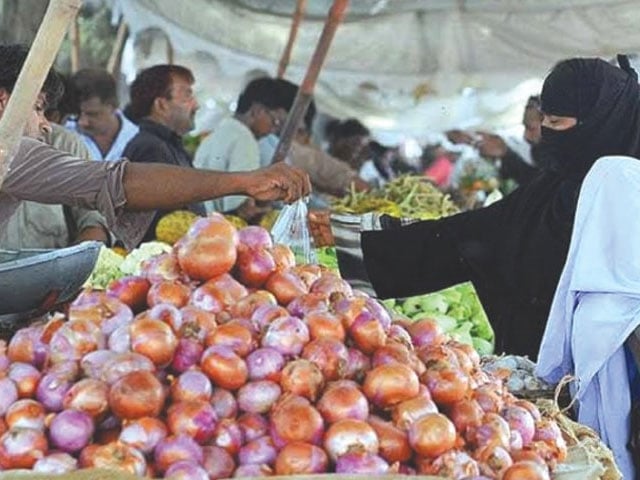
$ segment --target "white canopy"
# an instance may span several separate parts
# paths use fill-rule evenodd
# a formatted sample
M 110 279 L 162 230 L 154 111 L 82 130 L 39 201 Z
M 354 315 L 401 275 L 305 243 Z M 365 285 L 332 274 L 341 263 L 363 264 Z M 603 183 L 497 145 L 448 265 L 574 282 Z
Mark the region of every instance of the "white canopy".
M 440 130 L 454 126 L 505 126 L 519 123 L 525 98 L 539 89 L 541 79 L 557 60 L 573 56 L 600 56 L 609 59 L 619 52 L 640 52 L 640 10 L 636 1 L 612 0 L 404 0 L 351 0 L 347 19 L 339 28 L 317 85 L 316 96 L 320 109 L 338 117 L 357 116 L 375 130 L 382 132 L 403 131 L 421 137 L 429 130 Z M 296 0 L 114 0 L 114 12 L 123 15 L 135 37 L 153 29 L 163 31 L 175 52 L 174 61 L 192 68 L 205 95 L 227 105 L 235 99 L 247 80 L 258 72 L 274 75 L 287 39 Z M 307 9 L 286 75 L 291 80 L 300 81 L 315 47 L 332 0 L 307 0 Z M 131 75 L 141 67 L 167 60 L 164 46 L 157 41 L 145 44 L 129 42 L 124 68 Z

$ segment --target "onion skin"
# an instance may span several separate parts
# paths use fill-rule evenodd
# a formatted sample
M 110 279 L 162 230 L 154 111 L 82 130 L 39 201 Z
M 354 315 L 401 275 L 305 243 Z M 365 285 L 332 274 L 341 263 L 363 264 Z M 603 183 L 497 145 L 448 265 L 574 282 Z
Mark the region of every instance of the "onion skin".
M 275 473 L 278 475 L 289 475 L 312 474 L 324 473 L 328 471 L 329 461 L 327 454 L 318 446 L 302 442 L 293 442 L 286 445 L 277 455 L 275 462 Z
M 18 390 L 16 386 L 14 381 L 7 377 L 3 377 L 5 378 L 0 378 L 0 417 L 4 417 L 8 408 L 18 399 Z
M 258 414 L 248 413 L 244 413 L 238 418 L 237 422 L 242 431 L 246 442 L 249 442 L 268 434 L 269 428 L 268 422 L 264 416 Z
M 261 347 L 270 347 L 275 349 L 285 356 L 296 356 L 300 354 L 305 346 L 309 341 L 309 332 L 307 327 L 301 320 L 296 317 L 289 316 L 276 319 L 268 326 L 261 340 Z
M 131 420 L 149 416 L 153 417 L 157 417 L 160 413 L 164 405 L 165 397 L 165 392 L 160 382 L 152 373 L 145 371 L 135 371 L 124 376 L 113 384 L 109 392 L 109 405 L 113 413 L 120 418 Z
M 304 359 L 298 359 L 290 362 L 284 367 L 281 374 L 280 383 L 283 391 L 304 397 L 311 401 L 315 401 L 324 384 L 324 378 L 321 371 L 315 364 L 308 360 Z
M 209 475 L 205 469 L 192 461 L 181 460 L 172 464 L 165 473 L 165 478 L 176 480 L 209 480 Z
M 182 460 L 191 461 L 201 465 L 203 461 L 203 449 L 196 441 L 185 435 L 168 436 L 159 442 L 154 451 L 154 464 L 160 473 L 164 473 L 172 464 Z
M 44 431 L 45 425 L 45 407 L 40 403 L 31 399 L 21 399 L 12 404 L 7 410 L 5 417 L 6 424 L 9 429 L 16 428 L 30 428 Z
M 338 458 L 350 452 L 355 451 L 373 454 L 377 454 L 379 450 L 379 441 L 374 429 L 366 422 L 359 420 L 345 419 L 347 420 L 341 420 L 329 426 L 324 437 L 324 448 L 331 460 L 335 462 Z
M 129 422 L 124 426 L 119 434 L 118 440 L 146 454 L 152 452 L 161 440 L 168 436 L 168 430 L 164 422 L 154 417 L 143 417 Z
M 146 278 L 139 276 L 127 276 L 112 281 L 107 287 L 106 291 L 107 295 L 114 297 L 130 307 L 132 311 L 137 313 L 145 308 L 147 304 L 147 294 L 152 284 Z
M 207 472 L 211 480 L 216 480 L 230 478 L 232 475 L 236 467 L 233 457 L 224 449 L 216 446 L 206 446 L 202 448 L 204 458 L 202 463 L 203 467 Z
M 76 383 L 68 390 L 63 399 L 63 409 L 75 409 L 84 411 L 97 420 L 102 419 L 106 414 L 109 408 L 109 387 L 103 381 L 92 379 L 83 379 Z
M 59 475 L 72 472 L 78 469 L 78 462 L 76 458 L 67 453 L 61 452 L 54 452 L 56 453 L 51 453 L 37 460 L 33 466 L 33 470 L 35 473 L 55 475 Z
M 280 402 L 273 406 L 270 416 L 270 429 L 271 435 L 277 447 L 282 447 L 288 443 L 298 441 L 309 443 L 316 445 L 322 441 L 324 423 L 321 414 L 303 397 L 289 394 L 283 396 Z
M 200 367 L 205 374 L 210 378 L 215 385 L 228 390 L 236 390 L 243 386 L 246 382 L 248 377 L 248 370 L 245 361 L 230 348 L 221 346 L 213 346 L 206 349 L 201 358 Z
M 215 388 L 212 393 L 210 402 L 212 405 L 219 419 L 232 418 L 236 418 L 238 411 L 238 404 L 236 398 L 232 392 L 221 388 Z
M 353 386 L 346 384 L 341 384 L 326 389 L 316 406 L 326 422 L 330 424 L 344 419 L 367 420 L 369 413 L 369 405 L 365 396 L 357 386 Z
M 170 364 L 173 358 L 178 343 L 177 339 L 170 326 L 159 320 L 148 318 L 144 312 L 130 325 L 129 330 L 132 351 L 143 355 L 150 359 L 157 368 L 163 368 Z
M 420 382 L 417 375 L 410 367 L 395 363 L 382 365 L 375 368 L 367 373 L 363 386 L 363 391 L 369 400 L 375 405 L 382 408 L 387 408 L 414 397 L 418 395 Z
M 15 362 L 10 365 L 7 374 L 8 378 L 12 380 L 17 388 L 19 398 L 33 398 L 36 392 L 38 383 L 40 382 L 41 374 L 33 365 L 20 362 Z
M 347 364 L 349 360 L 349 353 L 347 348 L 344 343 L 336 339 L 323 337 L 309 342 L 304 348 L 302 352 L 302 358 L 311 361 L 319 367 L 325 380 L 332 381 L 344 378 L 347 370 Z
M 455 446 L 456 440 L 456 434 L 455 427 L 451 421 L 445 416 L 439 413 L 431 413 L 423 416 L 409 426 L 408 434 L 409 442 L 413 449 L 420 455 L 432 458 L 438 457 Z
M 160 304 L 169 304 L 179 308 L 186 306 L 190 298 L 191 290 L 187 285 L 174 280 L 163 280 L 163 281 L 152 284 L 148 291 L 147 298 L 147 303 L 150 308 Z
M 389 463 L 406 462 L 412 458 L 413 452 L 409 443 L 406 432 L 393 425 L 393 423 L 385 421 L 379 417 L 373 415 L 368 418 L 368 422 L 377 434 L 379 441 L 379 455 Z
M 147 467 L 146 461 L 142 453 L 129 446 L 119 442 L 111 442 L 104 445 L 90 445 L 81 451 L 80 464 L 82 468 L 102 468 L 119 470 L 137 476 L 142 476 L 146 473 Z
M 377 455 L 369 453 L 355 452 L 350 452 L 338 458 L 336 462 L 336 474 L 368 474 L 377 475 L 389 473 L 389 465 L 384 459 Z
M 63 410 L 54 417 L 49 427 L 49 436 L 52 446 L 67 453 L 73 453 L 79 451 L 88 445 L 95 430 L 93 419 L 88 413 L 77 410 Z
M 170 391 L 171 398 L 173 402 L 199 400 L 210 401 L 213 392 L 213 388 L 209 379 L 204 373 L 199 370 L 188 370 L 176 378 L 171 385 Z
M 178 402 L 171 405 L 168 410 L 166 424 L 171 434 L 176 435 L 184 434 L 192 438 L 202 446 L 212 439 L 214 434 L 217 423 L 217 416 L 211 404 L 205 401 L 194 400 Z
M 240 449 L 237 456 L 238 457 L 238 461 L 241 465 L 256 464 L 266 464 L 270 465 L 274 463 L 278 455 L 278 451 L 269 435 L 265 435 L 244 444 Z
M 7 470 L 20 468 L 31 469 L 37 460 L 43 457 L 47 452 L 48 447 L 46 438 L 43 432 L 39 430 L 27 428 L 17 428 L 6 431 L 0 438 L 0 467 Z
M 250 353 L 245 359 L 247 364 L 248 370 L 249 380 L 269 380 L 279 382 L 281 375 L 281 371 L 285 365 L 285 360 L 283 355 L 276 349 L 267 347 L 268 348 L 259 348 Z
M 266 380 L 260 380 L 253 382 L 249 382 L 239 389 L 237 394 L 237 398 L 239 409 L 244 412 L 265 414 L 269 412 L 271 408 L 280 397 L 282 390 L 278 384 L 274 382 Z

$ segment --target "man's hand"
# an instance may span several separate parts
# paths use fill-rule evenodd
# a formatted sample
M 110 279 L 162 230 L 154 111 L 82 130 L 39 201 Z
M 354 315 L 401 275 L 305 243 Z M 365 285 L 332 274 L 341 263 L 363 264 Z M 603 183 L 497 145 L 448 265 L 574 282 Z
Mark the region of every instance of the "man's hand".
M 289 204 L 300 198 L 308 195 L 311 190 L 311 184 L 307 173 L 298 168 L 280 162 L 268 167 L 250 172 L 246 173 L 245 194 L 259 201 L 264 201 L 283 200 Z
M 74 244 L 78 244 L 84 241 L 98 241 L 103 243 L 106 245 L 110 245 L 110 240 L 109 235 L 105 228 L 101 226 L 91 226 L 87 227 L 77 234 L 77 238 L 74 240 Z
M 502 158 L 507 152 L 507 146 L 503 139 L 497 135 L 484 132 L 477 132 L 481 139 L 476 145 L 476 146 L 482 156 L 492 158 Z
M 471 133 L 461 130 L 457 129 L 453 129 L 445 132 L 445 134 L 450 142 L 454 144 L 461 144 L 472 145 L 477 140 Z

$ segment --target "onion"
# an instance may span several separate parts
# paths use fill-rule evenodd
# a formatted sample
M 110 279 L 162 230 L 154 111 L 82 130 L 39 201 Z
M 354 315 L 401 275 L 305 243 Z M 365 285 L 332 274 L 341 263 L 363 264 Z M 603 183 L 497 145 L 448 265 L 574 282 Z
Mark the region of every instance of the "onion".
M 352 451 L 356 451 L 366 453 L 377 454 L 379 449 L 379 441 L 374 429 L 365 421 L 350 419 L 345 419 L 332 424 L 327 430 L 324 439 L 324 447 L 330 458 L 334 462 L 340 457 Z
M 90 378 L 101 379 L 105 363 L 117 355 L 116 352 L 109 350 L 101 349 L 89 353 L 83 357 L 80 363 L 80 366 L 85 376 Z
M 269 429 L 268 421 L 261 415 L 253 413 L 244 413 L 238 418 L 237 422 L 242 432 L 246 442 L 250 442 L 267 434 Z
M 275 271 L 268 279 L 264 287 L 275 296 L 280 305 L 287 305 L 297 297 L 302 295 L 308 293 L 308 288 L 304 283 L 294 272 L 290 270 Z
M 382 408 L 386 408 L 414 397 L 419 393 L 419 382 L 417 374 L 407 366 L 399 364 L 394 363 L 385 365 L 377 367 L 367 373 L 363 386 L 363 391 L 369 400 L 374 404 Z
M 133 352 L 141 354 L 149 358 L 157 368 L 161 368 L 165 367 L 171 363 L 175 351 L 177 347 L 177 339 L 170 326 L 159 320 L 155 320 L 147 317 L 145 313 L 141 313 L 129 327 L 129 331 L 131 342 L 131 348 Z
M 418 464 L 418 470 L 419 474 L 450 478 L 476 478 L 480 473 L 479 467 L 476 461 L 465 452 L 455 450 L 451 450 L 439 456 L 433 460 L 426 458 Z
M 369 297 L 365 297 L 365 307 L 378 321 L 382 325 L 385 332 L 388 333 L 390 329 L 392 321 L 390 316 L 388 312 L 385 308 L 380 302 L 373 298 Z
M 240 465 L 235 471 L 233 475 L 234 478 L 261 477 L 266 476 L 272 476 L 273 472 L 271 468 L 267 465 L 263 464 L 249 464 L 247 465 Z
M 347 298 L 339 297 L 341 300 L 332 301 L 332 309 L 340 318 L 345 328 L 348 329 L 351 325 L 357 316 L 366 311 L 366 299 L 363 297 Z
M 531 402 L 525 400 L 519 399 L 514 402 L 514 405 L 524 408 L 531 414 L 535 422 L 539 421 L 542 417 L 540 412 L 537 406 Z
M 363 353 L 357 349 L 353 348 L 349 348 L 348 351 L 349 356 L 345 373 L 345 377 L 349 379 L 353 379 L 358 381 L 362 381 L 366 374 L 371 368 L 371 363 L 368 357 Z
M 117 441 L 115 441 L 102 445 L 90 445 L 83 449 L 80 456 L 80 466 L 83 468 L 101 468 L 126 472 L 136 476 L 142 476 L 146 473 L 147 467 L 146 461 L 141 452 L 129 446 Z
M 314 402 L 324 385 L 324 377 L 317 365 L 306 359 L 298 359 L 290 362 L 283 368 L 281 375 L 280 381 L 283 391 L 304 397 Z
M 31 364 L 19 362 L 15 362 L 10 365 L 7 374 L 8 378 L 12 380 L 17 388 L 18 396 L 21 398 L 32 398 L 35 394 L 39 382 L 42 374 Z
M 167 426 L 160 420 L 153 417 L 143 417 L 129 422 L 122 428 L 118 440 L 146 454 L 152 452 L 155 448 L 168 434 Z
M 216 426 L 211 444 L 225 449 L 229 454 L 234 455 L 238 453 L 240 448 L 244 443 L 244 438 L 242 430 L 235 420 L 227 418 L 228 419 L 222 419 Z
M 392 418 L 395 425 L 403 430 L 407 430 L 411 424 L 427 414 L 438 413 L 437 405 L 427 396 L 419 395 L 411 399 L 403 401 L 393 407 L 392 412 Z
M 278 475 L 295 475 L 324 473 L 328 471 L 329 461 L 326 453 L 318 446 L 302 442 L 293 442 L 286 445 L 277 455 L 275 462 L 275 473 Z
M 215 313 L 219 313 L 230 307 L 248 294 L 246 287 L 233 278 L 230 274 L 225 274 L 212 278 L 192 292 L 190 303 L 195 306 L 209 312 Z
M 501 479 L 506 480 L 549 480 L 550 476 L 547 468 L 542 466 L 535 462 L 529 461 L 520 461 L 515 463 L 505 471 L 504 475 Z
M 74 300 L 69 309 L 68 316 L 69 321 L 66 325 L 71 322 L 91 322 L 97 326 L 106 337 L 118 327 L 130 323 L 134 317 L 131 308 L 122 302 L 117 298 L 109 295 L 103 291 L 91 291 L 87 290 L 83 292 Z
M 368 422 L 374 430 L 379 440 L 379 455 L 389 463 L 402 462 L 406 462 L 412 457 L 413 453 L 409 444 L 406 432 L 398 428 L 390 422 L 385 421 L 379 417 L 373 415 L 368 418 Z
M 473 392 L 473 397 L 478 403 L 485 413 L 497 413 L 503 409 L 504 401 L 500 394 L 494 386 L 488 384 L 477 387 Z
M 199 400 L 210 401 L 212 396 L 213 388 L 209 379 L 204 373 L 199 370 L 188 370 L 175 379 L 170 388 L 171 396 L 173 402 Z
M 248 369 L 248 378 L 251 380 L 266 380 L 279 381 L 280 377 L 280 372 L 285 364 L 285 360 L 282 354 L 275 348 L 259 348 L 250 353 L 245 359 Z
M 332 338 L 319 338 L 308 343 L 304 348 L 301 356 L 317 365 L 320 369 L 325 380 L 330 381 L 337 380 L 344 377 L 347 370 L 347 364 L 349 360 L 349 353 L 347 347 L 339 340 Z
M 132 372 L 139 371 L 155 372 L 155 366 L 149 358 L 140 354 L 132 352 L 126 352 L 124 353 L 119 353 L 106 361 L 102 370 L 102 380 L 108 384 L 111 385 L 124 376 Z
M 299 319 L 295 317 L 289 316 L 276 319 L 268 326 L 261 340 L 261 346 L 274 348 L 282 354 L 286 356 L 296 356 L 300 354 L 305 344 L 309 342 L 309 332 L 307 326 Z
M 402 326 L 397 323 L 392 323 L 390 327 L 387 336 L 387 344 L 393 343 L 397 343 L 404 346 L 408 349 L 413 349 L 413 345 L 411 337 L 407 330 Z
M 220 346 L 211 346 L 205 350 L 201 358 L 200 366 L 202 370 L 217 386 L 230 390 L 236 390 L 246 383 L 248 376 L 247 366 L 244 360 L 228 347 Z
M 16 469 L 20 468 L 31 469 L 37 460 L 43 457 L 47 452 L 47 440 L 44 434 L 41 430 L 26 428 L 17 428 L 6 431 L 0 438 L 0 467 L 3 469 Z
M 328 297 L 335 294 L 340 294 L 343 296 L 348 298 L 353 296 L 353 291 L 350 285 L 336 274 L 329 272 L 325 272 L 311 285 L 310 292 L 324 294 Z
M 343 384 L 327 388 L 318 402 L 317 408 L 327 423 L 334 423 L 340 420 L 347 419 L 366 420 L 369 415 L 369 406 L 365 395 L 355 386 L 347 384 Z
M 184 274 L 181 269 L 176 256 L 172 253 L 162 253 L 144 261 L 140 264 L 141 276 L 143 277 L 153 284 L 159 282 L 166 280 L 175 280 L 184 279 Z
M 192 461 L 182 460 L 171 465 L 167 470 L 164 477 L 165 479 L 182 480 L 210 480 L 207 471 L 202 467 Z
M 275 446 L 272 439 L 267 435 L 263 436 L 248 442 L 239 449 L 238 456 L 238 460 L 241 465 L 254 464 L 266 464 L 270 465 L 274 463 L 278 454 L 278 451 Z
M 458 432 L 463 435 L 466 435 L 468 429 L 478 427 L 481 423 L 484 413 L 477 401 L 470 399 L 463 399 L 449 406 L 449 411 L 448 416 L 453 422 Z
M 252 248 L 239 251 L 236 266 L 236 274 L 238 279 L 244 284 L 250 287 L 258 288 L 264 285 L 267 280 L 276 270 L 277 266 L 272 254 L 267 248 Z
M 15 402 L 7 409 L 5 417 L 6 424 L 9 429 L 16 428 L 29 428 L 44 431 L 45 425 L 45 409 L 43 405 L 35 400 L 27 399 L 23 399 Z
M 335 316 L 329 313 L 328 308 L 329 307 L 328 296 L 320 293 L 307 293 L 293 299 L 287 306 L 287 310 L 290 314 L 299 318 L 305 318 L 308 322 L 308 316 L 313 315 L 323 316 L 324 313 L 330 318 L 340 321 Z
M 78 467 L 78 463 L 77 459 L 67 453 L 61 452 L 53 452 L 37 460 L 31 469 L 37 473 L 55 475 L 59 475 L 75 471 Z
M 382 365 L 394 362 L 406 365 L 410 365 L 410 352 L 408 348 L 402 344 L 396 342 L 392 342 L 380 347 L 376 349 L 371 359 L 372 368 Z
M 206 281 L 212 278 L 230 271 L 236 262 L 237 254 L 236 249 L 239 241 L 237 231 L 234 226 L 227 221 L 219 214 L 212 214 L 205 218 L 201 218 L 192 224 L 187 233 L 176 246 L 176 251 L 179 264 L 183 271 L 192 279 Z
M 148 291 L 147 298 L 147 303 L 150 309 L 160 304 L 169 304 L 175 307 L 180 308 L 187 305 L 192 290 L 186 285 L 176 280 L 163 280 L 152 285 Z
M 277 301 L 274 295 L 265 290 L 257 290 L 240 299 L 234 304 L 229 307 L 229 312 L 233 318 L 250 319 L 256 310 L 261 307 L 268 305 L 275 306 L 277 305 Z
M 440 455 L 454 447 L 456 440 L 456 434 L 455 427 L 451 421 L 445 416 L 439 413 L 431 413 L 423 416 L 409 425 L 408 436 L 409 442 L 413 449 L 420 455 L 433 458 Z
M 295 273 L 303 282 L 309 289 L 323 274 L 326 270 L 322 267 L 318 265 L 310 264 L 302 264 L 291 267 L 291 271 Z M 330 296 L 319 292 L 320 295 L 324 295 L 328 299 Z
M 533 416 L 523 407 L 514 405 L 505 407 L 500 414 L 508 423 L 511 430 L 514 430 L 519 432 L 521 436 L 523 446 L 526 447 L 533 440 L 536 428 Z
M 474 456 L 480 463 L 480 468 L 483 474 L 494 477 L 502 478 L 505 471 L 514 463 L 507 449 L 496 445 L 488 445 L 475 451 Z
M 177 335 L 182 331 L 183 321 L 181 309 L 169 303 L 158 303 L 148 310 L 140 314 L 135 318 L 138 320 L 143 317 L 164 322 L 169 326 L 174 334 Z
M 510 443 L 510 431 L 509 424 L 499 415 L 492 413 L 488 413 L 483 416 L 482 423 L 478 427 L 473 430 L 468 432 L 468 440 L 479 448 L 488 445 L 500 446 L 508 450 Z
M 186 434 L 202 445 L 206 443 L 213 438 L 214 433 L 217 422 L 217 416 L 212 406 L 208 402 L 199 400 L 175 402 L 168 408 L 166 424 L 169 430 L 173 435 Z
M 199 363 L 201 357 L 204 349 L 201 343 L 194 338 L 181 338 L 178 342 L 171 365 L 171 368 L 174 372 L 181 373 L 186 371 Z
M 273 243 L 269 232 L 265 229 L 259 226 L 249 225 L 238 230 L 238 250 L 240 251 L 250 249 L 267 248 L 269 249 L 273 247 Z
M 434 320 L 428 319 L 423 319 L 411 323 L 407 329 L 412 339 L 413 345 L 417 348 L 428 346 L 434 346 L 443 343 L 446 338 L 442 329 Z
M 7 377 L 3 377 L 5 378 L 0 378 L 0 417 L 4 417 L 7 410 L 18 398 L 18 390 L 14 381 Z
M 108 349 L 114 352 L 119 353 L 123 353 L 131 351 L 131 343 L 129 329 L 129 325 L 124 325 L 116 329 L 109 335 L 107 343 Z
M 236 398 L 230 391 L 220 388 L 214 388 L 210 401 L 219 419 L 230 418 L 235 418 L 238 412 L 238 404 Z
M 262 332 L 277 318 L 290 316 L 287 310 L 280 306 L 268 304 L 258 307 L 251 316 L 251 321 L 255 326 L 258 332 Z
M 147 305 L 147 295 L 151 285 L 149 281 L 145 278 L 140 276 L 126 276 L 119 279 L 113 280 L 107 287 L 106 291 L 107 295 L 117 298 L 123 303 L 129 306 L 134 312 L 138 312 L 144 309 Z
M 292 250 L 287 245 L 281 244 L 274 244 L 271 250 L 273 256 L 276 262 L 277 268 L 280 271 L 289 269 L 295 267 L 295 257 Z
M 259 380 L 254 382 L 250 382 L 241 387 L 238 391 L 237 396 L 237 400 L 240 410 L 251 413 L 265 413 L 269 412 L 272 406 L 278 399 L 282 392 L 280 386 L 274 382 L 266 380 Z M 247 463 L 257 463 L 255 462 L 244 462 Z
M 6 353 L 6 357 L 12 362 L 28 363 L 38 368 L 42 368 L 49 353 L 49 348 L 42 338 L 44 327 L 40 325 L 20 329 L 13 335 L 9 343 Z
M 194 462 L 201 465 L 203 461 L 203 448 L 194 440 L 185 435 L 176 435 L 174 436 L 169 436 L 161 440 L 157 445 L 154 451 L 155 466 L 160 473 L 164 473 L 171 465 L 179 461 L 184 460 Z
M 83 379 L 71 386 L 63 398 L 63 409 L 74 409 L 83 411 L 87 413 L 93 418 L 97 420 L 105 416 L 108 410 L 109 406 L 108 396 L 109 388 L 107 384 L 99 380 L 93 379 Z
M 281 447 L 290 442 L 299 441 L 315 444 L 319 444 L 322 438 L 323 432 L 323 419 L 319 412 L 312 406 L 308 400 L 302 397 L 290 394 L 283 397 L 273 408 L 270 415 L 270 427 L 271 435 L 277 447 Z
M 210 332 L 206 339 L 206 346 L 218 346 L 227 347 L 234 351 L 239 356 L 244 358 L 256 348 L 256 343 L 252 331 L 248 328 L 237 322 L 231 321 Z
M 554 459 L 560 462 L 565 461 L 567 454 L 567 446 L 557 423 L 551 419 L 547 418 L 543 418 L 535 424 L 535 432 L 533 440 L 537 442 L 544 442 L 550 449 Z
M 67 453 L 73 453 L 79 451 L 88 445 L 94 432 L 94 425 L 92 417 L 85 412 L 78 410 L 65 410 L 55 415 L 49 427 L 49 436 L 52 446 Z
M 461 400 L 466 397 L 469 391 L 469 377 L 460 369 L 454 366 L 435 366 L 430 368 L 422 375 L 421 380 L 428 387 L 434 401 L 439 405 L 449 405 Z
M 123 376 L 112 385 L 108 395 L 109 405 L 113 413 L 121 419 L 135 419 L 148 416 L 154 417 L 159 415 L 164 405 L 165 395 L 163 387 L 159 380 L 151 373 L 147 371 L 134 371 Z
M 235 470 L 235 463 L 233 457 L 225 450 L 216 446 L 205 446 L 203 449 L 203 467 L 208 473 L 210 480 L 216 480 L 230 478 Z
M 363 452 L 349 452 L 339 457 L 336 462 L 335 470 L 337 474 L 369 474 L 378 475 L 388 473 L 389 469 L 389 465 L 384 459 L 377 455 Z

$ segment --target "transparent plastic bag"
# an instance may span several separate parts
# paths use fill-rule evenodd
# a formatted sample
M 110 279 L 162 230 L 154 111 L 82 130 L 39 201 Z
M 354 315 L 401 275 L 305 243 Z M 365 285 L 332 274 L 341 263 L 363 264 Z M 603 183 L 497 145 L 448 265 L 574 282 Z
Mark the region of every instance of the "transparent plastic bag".
M 296 259 L 296 263 L 313 264 L 317 264 L 317 259 L 314 248 L 313 239 L 309 231 L 308 212 L 306 200 L 301 199 L 291 204 L 283 207 L 271 230 L 274 243 L 280 243 L 289 246 L 293 252 Z

